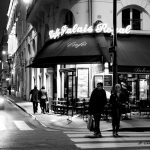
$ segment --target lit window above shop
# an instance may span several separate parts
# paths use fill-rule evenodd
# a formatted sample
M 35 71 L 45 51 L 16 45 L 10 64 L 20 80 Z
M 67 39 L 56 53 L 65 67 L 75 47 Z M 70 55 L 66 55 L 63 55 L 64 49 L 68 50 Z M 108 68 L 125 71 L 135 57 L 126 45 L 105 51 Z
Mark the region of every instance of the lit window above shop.
M 131 25 L 131 29 L 134 30 L 141 30 L 141 21 L 142 23 L 141 15 L 141 11 L 137 9 L 133 8 L 127 8 L 123 10 L 122 11 L 122 27 L 124 28 L 129 25 Z

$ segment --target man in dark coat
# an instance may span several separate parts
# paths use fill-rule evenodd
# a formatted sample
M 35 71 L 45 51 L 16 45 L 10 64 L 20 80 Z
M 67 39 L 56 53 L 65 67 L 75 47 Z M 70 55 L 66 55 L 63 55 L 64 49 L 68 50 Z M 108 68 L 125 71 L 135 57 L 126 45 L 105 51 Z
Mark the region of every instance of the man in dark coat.
M 33 112 L 36 113 L 38 109 L 38 92 L 39 92 L 36 85 L 35 87 L 34 85 L 34 90 L 33 88 L 30 92 L 31 98 L 31 102 L 33 102 Z
M 99 82 L 101 83 L 97 83 L 97 86 L 93 91 L 91 95 L 90 101 L 89 104 L 89 114 L 93 115 L 94 117 L 95 122 L 95 126 L 94 135 L 98 137 L 101 137 L 100 127 L 100 123 L 101 115 L 103 111 L 104 107 L 107 102 L 106 93 L 104 89 L 103 88 L 103 83 Z

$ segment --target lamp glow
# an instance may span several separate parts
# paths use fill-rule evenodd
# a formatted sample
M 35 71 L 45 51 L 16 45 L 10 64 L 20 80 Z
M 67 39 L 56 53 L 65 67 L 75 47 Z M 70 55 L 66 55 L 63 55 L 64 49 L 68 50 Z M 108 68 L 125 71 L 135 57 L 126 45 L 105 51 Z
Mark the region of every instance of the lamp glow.
M 23 0 L 24 3 L 29 4 L 31 1 L 32 0 Z
M 6 55 L 6 51 L 2 51 L 2 54 L 5 55 Z
M 6 78 L 6 81 L 9 81 L 10 79 L 11 78 Z

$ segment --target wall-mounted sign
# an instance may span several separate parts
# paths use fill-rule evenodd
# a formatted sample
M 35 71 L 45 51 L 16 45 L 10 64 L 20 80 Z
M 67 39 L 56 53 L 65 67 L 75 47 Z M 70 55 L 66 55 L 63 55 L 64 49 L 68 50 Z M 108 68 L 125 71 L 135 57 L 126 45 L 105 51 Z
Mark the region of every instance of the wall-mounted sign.
M 104 75 L 104 86 L 109 87 L 107 86 L 111 87 L 113 83 L 112 75 Z
M 82 27 L 77 24 L 76 24 L 71 28 L 70 28 L 66 25 L 65 25 L 60 28 L 55 29 L 57 30 L 50 30 L 49 33 L 49 38 L 52 39 L 56 39 L 65 34 L 67 35 L 71 34 L 84 33 L 94 33 L 92 32 L 101 33 L 109 33 L 113 34 L 113 28 L 109 27 L 108 26 L 106 23 L 100 23 L 94 28 L 93 26 L 89 26 L 86 24 Z M 124 34 L 129 34 L 131 29 L 131 25 L 129 25 L 125 28 L 117 28 L 117 33 Z
M 94 88 L 97 87 L 97 83 L 100 82 L 102 82 L 104 87 L 112 87 L 113 82 L 112 75 L 110 74 L 108 75 L 95 75 L 94 78 Z

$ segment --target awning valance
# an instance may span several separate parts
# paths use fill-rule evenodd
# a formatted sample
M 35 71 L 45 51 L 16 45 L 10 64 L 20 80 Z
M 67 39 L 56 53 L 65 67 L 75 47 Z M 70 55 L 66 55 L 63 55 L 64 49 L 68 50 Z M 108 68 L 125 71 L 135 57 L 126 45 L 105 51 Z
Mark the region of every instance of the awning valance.
M 32 64 L 30 65 L 31 67 L 40 68 L 46 68 L 56 64 L 76 64 L 91 63 L 96 62 L 109 61 L 109 53 L 106 41 L 104 35 L 102 34 L 90 33 L 92 34 L 78 34 L 65 36 L 61 37 L 58 39 L 49 40 L 44 46 L 37 54 L 34 59 Z

